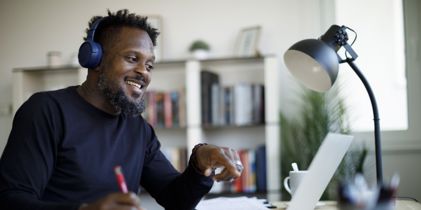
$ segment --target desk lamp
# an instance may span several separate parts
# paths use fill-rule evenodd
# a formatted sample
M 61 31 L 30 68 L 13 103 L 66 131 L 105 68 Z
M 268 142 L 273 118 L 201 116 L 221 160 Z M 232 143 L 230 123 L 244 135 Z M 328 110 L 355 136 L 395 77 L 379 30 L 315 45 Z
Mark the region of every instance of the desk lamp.
M 374 118 L 374 130 L 375 150 L 376 168 L 377 184 L 381 185 L 383 182 L 382 168 L 380 130 L 378 109 L 374 94 L 368 82 L 358 68 L 353 62 L 358 56 L 348 43 L 348 38 L 347 29 L 355 33 L 355 42 L 356 36 L 356 32 L 345 26 L 332 25 L 325 34 L 318 39 L 306 39 L 298 42 L 291 46 L 284 54 L 284 60 L 287 67 L 293 76 L 300 81 L 308 88 L 320 92 L 326 91 L 333 86 L 337 76 L 340 63 L 348 63 L 363 83 L 368 94 L 371 102 Z M 345 50 L 345 59 L 341 58 L 337 53 L 342 46 Z

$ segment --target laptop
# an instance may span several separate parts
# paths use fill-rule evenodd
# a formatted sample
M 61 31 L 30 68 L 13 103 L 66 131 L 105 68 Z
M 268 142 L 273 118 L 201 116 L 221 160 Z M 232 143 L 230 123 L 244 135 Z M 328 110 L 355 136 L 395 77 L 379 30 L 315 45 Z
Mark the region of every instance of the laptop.
M 313 210 L 315 207 L 339 165 L 350 146 L 354 136 L 332 133 L 328 133 L 318 150 L 310 165 L 307 173 L 301 181 L 288 205 L 287 210 Z

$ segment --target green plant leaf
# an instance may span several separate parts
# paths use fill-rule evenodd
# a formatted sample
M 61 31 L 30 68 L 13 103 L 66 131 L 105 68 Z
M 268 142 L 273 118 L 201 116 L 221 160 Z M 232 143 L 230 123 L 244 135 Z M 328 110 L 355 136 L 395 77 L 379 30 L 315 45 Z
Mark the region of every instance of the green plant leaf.
M 307 169 L 321 144 L 328 132 L 342 133 L 346 134 L 350 133 L 347 111 L 344 101 L 340 96 L 338 88 L 334 88 L 327 93 L 321 93 L 312 91 L 304 88 L 299 94 L 299 99 L 302 105 L 297 115 L 292 118 L 288 118 L 284 113 L 280 113 L 281 140 L 281 168 L 282 180 L 286 177 L 291 169 L 291 163 L 296 162 L 301 169 Z M 358 172 L 362 172 L 362 167 L 366 154 L 366 149 L 361 149 L 348 152 L 338 169 L 324 194 L 321 199 L 330 200 L 334 200 L 336 195 L 337 183 L 343 179 L 352 177 Z M 283 191 L 283 195 L 290 195 L 285 191 L 282 186 Z M 288 199 L 287 196 L 283 196 L 283 199 Z
M 196 40 L 193 42 L 192 43 L 189 48 L 189 51 L 192 52 L 199 49 L 206 50 L 210 50 L 210 47 L 205 41 L 201 40 Z

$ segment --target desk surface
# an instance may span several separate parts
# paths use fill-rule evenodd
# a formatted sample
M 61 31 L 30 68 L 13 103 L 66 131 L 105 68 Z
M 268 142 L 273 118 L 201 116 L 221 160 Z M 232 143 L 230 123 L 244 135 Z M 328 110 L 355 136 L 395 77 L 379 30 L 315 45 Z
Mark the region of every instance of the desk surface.
M 396 205 L 397 203 L 395 210 L 421 210 L 421 204 L 417 202 L 410 200 L 397 200 Z M 321 205 L 320 207 L 316 207 L 316 210 L 338 210 L 335 201 L 323 201 L 321 202 L 325 205 Z M 280 210 L 282 210 L 286 209 L 287 205 L 287 202 L 274 202 L 273 204 L 279 208 L 276 209 Z

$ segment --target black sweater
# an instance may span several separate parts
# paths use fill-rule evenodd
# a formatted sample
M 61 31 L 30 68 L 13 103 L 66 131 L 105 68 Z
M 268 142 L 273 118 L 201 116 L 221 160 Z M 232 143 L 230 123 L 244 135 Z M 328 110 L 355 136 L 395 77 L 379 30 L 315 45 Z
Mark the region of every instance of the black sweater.
M 163 206 L 167 209 L 193 209 L 200 200 L 202 196 L 208 192 L 213 183 L 212 179 L 199 175 L 190 165 L 182 174 L 178 173 L 160 151 L 160 144 L 151 126 L 141 117 L 129 117 L 121 115 L 111 115 L 96 108 L 79 96 L 75 86 L 60 90 L 37 93 L 30 97 L 20 108 L 15 115 L 12 129 L 7 144 L 0 161 L 0 209 L 63 210 L 77 209 L 84 202 L 91 202 L 110 193 L 119 191 L 113 169 L 117 165 L 121 165 L 124 173 L 129 191 L 138 192 L 140 184 Z

